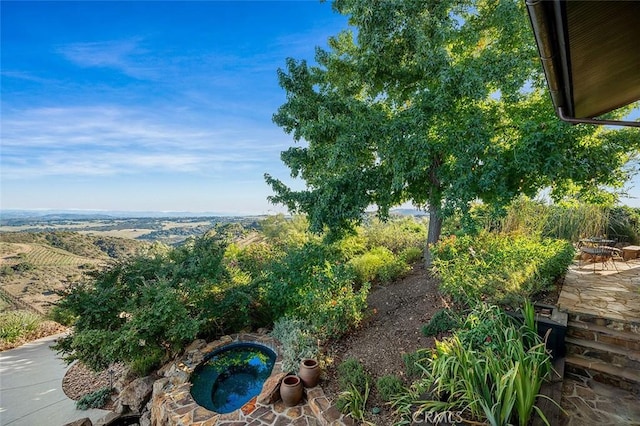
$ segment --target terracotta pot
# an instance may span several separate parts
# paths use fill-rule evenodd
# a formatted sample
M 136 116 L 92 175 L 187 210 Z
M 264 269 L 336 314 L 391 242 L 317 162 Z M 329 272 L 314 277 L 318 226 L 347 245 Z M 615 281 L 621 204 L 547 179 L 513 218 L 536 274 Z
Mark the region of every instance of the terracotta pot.
M 305 387 L 310 388 L 317 386 L 319 380 L 320 374 L 320 369 L 317 361 L 313 359 L 304 359 L 301 363 L 298 375 L 301 379 Z
M 301 381 L 299 377 L 294 375 L 285 376 L 281 383 L 280 390 L 280 394 L 281 398 L 285 405 L 289 407 L 297 405 L 301 401 L 303 394 L 303 386 Z

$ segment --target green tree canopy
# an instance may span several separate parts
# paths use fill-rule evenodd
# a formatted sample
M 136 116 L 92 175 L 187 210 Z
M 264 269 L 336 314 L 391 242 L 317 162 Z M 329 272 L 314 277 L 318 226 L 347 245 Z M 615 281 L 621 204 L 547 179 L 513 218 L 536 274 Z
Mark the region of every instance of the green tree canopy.
M 377 206 L 380 216 L 387 217 L 390 208 L 409 201 L 430 211 L 429 243 L 439 239 L 443 215 L 457 209 L 466 211 L 471 202 L 479 199 L 493 205 L 505 205 L 517 194 L 535 195 L 541 188 L 550 187 L 557 192 L 579 184 L 585 188 L 620 184 L 626 176 L 621 168 L 638 144 L 638 133 L 562 123 L 555 116 L 545 84 L 522 0 L 483 1 L 479 0 L 438 1 L 434 0 L 335 0 L 333 9 L 348 16 L 351 28 L 329 39 L 329 50 L 316 49 L 316 65 L 288 58 L 285 70 L 278 70 L 280 84 L 288 98 L 274 116 L 274 122 L 302 144 L 282 152 L 281 159 L 291 170 L 292 177 L 302 178 L 308 187 L 296 192 L 268 173 L 264 176 L 275 192 L 270 201 L 285 204 L 292 212 L 307 212 L 312 229 L 350 229 L 368 207 Z

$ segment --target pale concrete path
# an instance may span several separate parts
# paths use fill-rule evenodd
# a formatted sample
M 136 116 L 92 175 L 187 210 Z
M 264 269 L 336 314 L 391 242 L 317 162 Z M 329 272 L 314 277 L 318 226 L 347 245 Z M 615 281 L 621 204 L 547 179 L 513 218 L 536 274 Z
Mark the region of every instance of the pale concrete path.
M 62 390 L 62 381 L 68 367 L 50 347 L 60 335 L 47 337 L 4 352 L 0 352 L 0 426 L 61 426 L 69 422 L 88 416 L 94 422 L 106 415 L 110 411 L 94 409 L 85 411 L 75 409 L 75 402 L 67 397 Z

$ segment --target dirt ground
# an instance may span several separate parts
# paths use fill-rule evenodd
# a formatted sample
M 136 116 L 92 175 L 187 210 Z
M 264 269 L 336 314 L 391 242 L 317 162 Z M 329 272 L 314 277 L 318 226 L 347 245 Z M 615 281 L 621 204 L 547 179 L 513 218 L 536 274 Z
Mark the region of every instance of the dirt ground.
M 360 328 L 337 341 L 330 342 L 324 350 L 330 362 L 325 372 L 326 377 L 321 385 L 328 397 L 335 401 L 340 391 L 337 377 L 336 368 L 343 360 L 353 357 L 359 360 L 373 380 L 371 393 L 367 407 L 370 414 L 368 420 L 378 425 L 389 425 L 393 423 L 391 410 L 379 397 L 375 390 L 375 382 L 377 378 L 391 374 L 397 375 L 405 380 L 405 366 L 402 358 L 403 354 L 413 352 L 420 348 L 433 347 L 435 339 L 423 336 L 421 329 L 436 312 L 448 306 L 437 290 L 437 280 L 430 276 L 423 265 L 417 265 L 409 275 L 396 283 L 372 289 L 368 299 L 370 311 L 370 317 Z M 381 408 L 381 413 L 376 415 L 370 413 L 373 407 Z

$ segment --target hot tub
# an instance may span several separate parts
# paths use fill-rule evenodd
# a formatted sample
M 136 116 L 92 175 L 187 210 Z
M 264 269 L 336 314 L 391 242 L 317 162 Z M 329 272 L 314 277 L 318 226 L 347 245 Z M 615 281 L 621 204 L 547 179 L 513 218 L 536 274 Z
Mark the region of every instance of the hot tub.
M 260 394 L 263 384 L 270 375 L 277 358 L 276 353 L 268 347 L 257 343 L 240 342 L 224 346 L 206 355 L 202 363 L 197 366 L 190 378 L 192 385 L 190 392 L 194 400 L 200 405 L 212 411 L 223 414 L 228 413 L 240 408 L 254 397 Z

